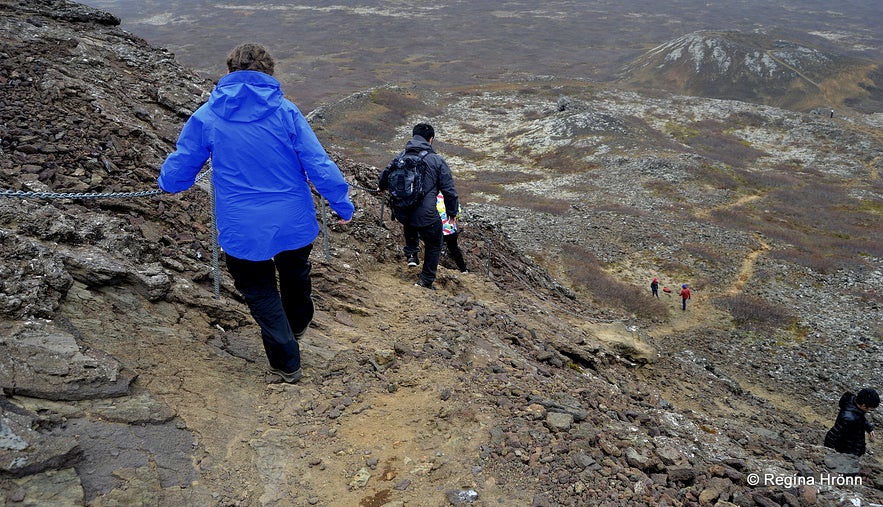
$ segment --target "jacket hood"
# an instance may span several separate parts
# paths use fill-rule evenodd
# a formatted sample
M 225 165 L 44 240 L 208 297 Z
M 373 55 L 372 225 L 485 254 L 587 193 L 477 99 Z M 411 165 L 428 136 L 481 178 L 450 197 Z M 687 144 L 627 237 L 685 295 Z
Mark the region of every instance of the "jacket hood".
M 269 75 L 258 71 L 236 71 L 226 75 L 219 80 L 209 99 L 208 104 L 211 111 L 223 119 L 234 122 L 250 122 L 262 119 L 268 116 L 279 108 L 284 98 L 280 84 L 276 79 Z
M 407 151 L 420 151 L 425 150 L 434 153 L 434 151 L 430 143 L 421 136 L 414 135 L 406 144 L 404 149 Z
M 839 407 L 842 411 L 848 408 L 854 408 L 858 410 L 857 406 L 855 403 L 855 395 L 850 392 L 845 392 L 841 397 L 839 403 Z

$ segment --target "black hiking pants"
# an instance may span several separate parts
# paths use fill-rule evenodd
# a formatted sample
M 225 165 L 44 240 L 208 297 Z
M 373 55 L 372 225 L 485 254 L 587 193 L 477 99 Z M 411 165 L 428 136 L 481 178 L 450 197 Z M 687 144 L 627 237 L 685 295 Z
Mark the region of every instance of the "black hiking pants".
M 463 254 L 458 245 L 458 241 L 459 231 L 450 234 L 444 235 L 444 243 L 448 254 L 454 261 L 460 271 L 463 272 L 467 271 L 467 270 Z
M 252 261 L 240 259 L 227 255 L 226 264 L 236 287 L 245 299 L 251 314 L 260 327 L 263 344 L 270 366 L 287 373 L 293 372 L 301 367 L 301 361 L 298 337 L 303 335 L 313 318 L 314 306 L 311 297 L 311 264 L 309 257 L 312 248 L 312 244 L 299 249 L 280 252 L 273 259 L 264 261 Z
M 403 224 L 403 229 L 405 244 L 403 251 L 406 257 L 417 254 L 419 250 L 419 241 L 422 240 L 424 244 L 424 252 L 423 267 L 419 277 L 421 284 L 428 287 L 432 285 L 437 276 L 437 269 L 442 247 L 443 240 L 442 225 L 440 218 L 438 221 L 427 226 L 418 227 Z

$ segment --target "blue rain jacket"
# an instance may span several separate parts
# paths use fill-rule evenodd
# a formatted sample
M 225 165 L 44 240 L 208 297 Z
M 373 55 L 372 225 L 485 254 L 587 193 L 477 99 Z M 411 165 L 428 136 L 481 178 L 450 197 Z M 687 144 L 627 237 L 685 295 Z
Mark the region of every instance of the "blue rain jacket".
M 315 207 L 308 180 L 328 202 L 331 208 L 344 220 L 352 219 L 354 207 L 348 196 L 348 185 L 336 164 L 330 159 L 308 123 L 295 104 L 284 98 L 279 82 L 270 75 L 255 71 L 234 71 L 220 79 L 207 102 L 190 117 L 181 131 L 175 151 L 163 163 L 157 184 L 165 192 L 176 193 L 190 188 L 207 160 L 211 157 L 219 244 L 228 254 L 241 259 L 259 261 L 270 259 L 280 252 L 304 247 L 314 241 L 319 231 Z

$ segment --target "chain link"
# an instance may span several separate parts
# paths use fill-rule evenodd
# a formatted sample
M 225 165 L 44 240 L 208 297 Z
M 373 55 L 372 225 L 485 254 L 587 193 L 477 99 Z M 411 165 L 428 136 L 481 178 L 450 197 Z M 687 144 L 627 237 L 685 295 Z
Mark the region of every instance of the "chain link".
M 164 190 L 158 189 L 133 192 L 114 192 L 106 193 L 94 192 L 84 193 L 23 191 L 7 190 L 0 191 L 0 197 L 44 199 L 103 199 L 111 198 L 122 199 L 144 197 L 163 194 Z M 209 191 L 212 201 L 212 246 L 213 287 L 215 300 L 220 298 L 219 252 L 220 248 L 217 242 L 217 218 L 214 212 L 214 189 L 211 181 Z M 322 203 L 323 233 L 325 244 L 326 261 L 329 258 L 328 233 L 325 200 L 320 197 Z M 352 187 L 376 194 L 380 189 L 370 189 L 353 184 L 349 184 Z M 209 174 L 213 168 L 209 167 L 206 171 L 199 174 L 194 183 L 198 182 Z
M 8 197 L 13 198 L 17 197 L 41 199 L 87 199 L 110 198 L 131 198 L 146 197 L 165 193 L 159 189 L 154 190 L 131 192 L 121 192 L 101 193 L 97 192 L 83 193 L 49 192 L 22 191 L 10 190 L 6 190 L 0 191 L 0 197 Z M 376 194 L 381 190 L 364 187 L 350 182 L 350 187 Z M 195 181 L 198 182 L 211 172 L 211 167 L 209 169 L 198 175 Z
M 163 190 L 157 190 L 133 192 L 98 193 L 99 192 L 85 193 L 66 193 L 44 192 L 22 191 L 5 190 L 0 192 L 0 197 L 9 197 L 13 198 L 18 197 L 40 199 L 87 199 L 110 198 L 127 198 L 144 197 L 154 195 L 161 194 Z
M 83 193 L 36 192 L 32 191 L 20 191 L 8 190 L 0 191 L 0 197 L 16 197 L 42 199 L 88 199 L 111 198 L 131 198 L 144 197 L 162 194 L 165 192 L 159 189 L 154 190 L 131 192 L 119 192 L 101 193 L 97 192 Z M 212 169 L 210 168 L 196 176 L 195 182 L 199 181 L 208 175 Z
M 156 190 L 133 192 L 93 193 L 67 193 L 14 191 L 10 190 L 0 191 L 0 197 L 15 197 L 45 199 L 87 199 L 110 198 L 130 198 L 143 197 L 162 194 L 163 190 L 155 189 Z M 216 232 L 213 234 L 212 249 L 213 286 L 215 299 L 220 299 L 219 252 L 220 248 L 217 243 L 216 215 L 212 212 L 212 229 Z M 329 251 L 325 200 L 320 197 L 321 205 L 323 234 L 326 260 L 329 260 Z M 517 272 L 502 256 L 500 258 L 514 276 L 529 290 L 539 297 L 543 298 Z M 489 278 L 491 274 L 492 240 L 482 237 L 487 242 L 488 250 L 488 261 L 487 268 Z M 367 188 L 354 184 L 350 184 L 351 187 L 376 194 L 381 190 Z M 385 201 L 381 200 L 381 206 L 379 223 L 382 227 Z M 211 167 L 198 176 L 195 181 L 196 183 L 211 172 Z M 214 189 L 210 188 L 210 193 L 214 205 Z M 576 314 L 562 308 L 565 313 Z
M 379 193 L 382 191 L 378 188 L 373 189 L 369 188 L 363 187 L 359 185 L 352 183 L 348 184 L 354 188 L 358 189 L 372 193 Z

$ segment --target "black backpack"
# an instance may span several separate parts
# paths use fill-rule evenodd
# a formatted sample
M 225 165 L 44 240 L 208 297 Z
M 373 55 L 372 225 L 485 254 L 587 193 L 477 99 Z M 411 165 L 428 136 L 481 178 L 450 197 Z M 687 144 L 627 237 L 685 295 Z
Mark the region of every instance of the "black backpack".
M 418 153 L 405 151 L 390 162 L 388 176 L 388 184 L 391 206 L 398 208 L 408 208 L 416 206 L 424 196 L 423 185 L 423 176 L 429 168 L 424 159 L 429 153 L 426 149 Z

